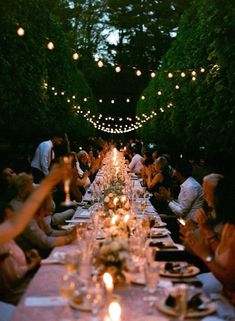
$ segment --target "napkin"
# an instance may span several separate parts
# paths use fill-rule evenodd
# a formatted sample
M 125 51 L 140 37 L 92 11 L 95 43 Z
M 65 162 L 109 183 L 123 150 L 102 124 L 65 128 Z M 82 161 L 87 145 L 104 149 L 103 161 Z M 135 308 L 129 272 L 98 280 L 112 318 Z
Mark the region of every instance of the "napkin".
M 60 296 L 54 296 L 42 297 L 38 297 L 34 296 L 36 297 L 26 297 L 25 302 L 24 301 L 25 306 L 45 307 L 52 306 L 63 306 L 67 304 L 67 300 Z

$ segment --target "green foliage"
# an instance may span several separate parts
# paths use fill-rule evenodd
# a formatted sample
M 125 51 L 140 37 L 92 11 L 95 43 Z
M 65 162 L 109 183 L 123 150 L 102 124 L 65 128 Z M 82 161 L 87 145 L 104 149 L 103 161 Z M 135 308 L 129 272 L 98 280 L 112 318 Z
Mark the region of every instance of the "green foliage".
M 0 110 L 1 114 L 0 125 L 1 140 L 16 146 L 23 144 L 27 147 L 59 130 L 63 133 L 67 132 L 73 138 L 93 132 L 85 120 L 75 116 L 72 106 L 61 96 L 56 96 L 49 90 L 53 85 L 58 92 L 65 91 L 67 97 L 74 95 L 78 96 L 76 103 L 81 103 L 81 98 L 87 95 L 91 96 L 89 108 L 96 109 L 92 93 L 83 75 L 78 69 L 77 63 L 70 58 L 72 54 L 66 35 L 56 17 L 51 10 L 54 6 L 58 5 L 57 1 L 51 1 L 49 8 L 46 0 L 14 0 L 0 4 L 0 39 L 1 43 L 0 60 Z M 19 26 L 24 27 L 25 33 L 24 37 L 19 37 L 16 32 Z M 49 40 L 53 41 L 55 49 L 50 51 L 46 48 Z M 48 83 L 48 90 L 43 86 Z
M 235 83 L 234 67 L 235 61 L 235 40 L 234 36 L 235 28 L 235 8 L 233 3 L 216 0 L 210 0 L 206 2 L 202 0 L 194 0 L 191 7 L 182 15 L 177 36 L 170 49 L 164 57 L 158 77 L 151 81 L 145 91 L 149 98 L 144 101 L 138 101 L 138 115 L 151 108 L 158 112 L 161 105 L 166 112 L 157 116 L 151 126 L 144 127 L 138 134 L 149 139 L 153 137 L 165 146 L 170 134 L 175 141 L 174 147 L 182 151 L 191 149 L 198 150 L 199 146 L 205 146 L 208 154 L 216 151 L 232 153 L 235 147 L 235 140 L 233 132 L 235 125 L 234 109 L 235 97 L 234 89 Z M 169 79 L 164 71 L 183 71 L 191 69 L 185 78 L 181 78 L 179 73 L 175 73 L 173 78 Z M 197 77 L 195 82 L 191 80 L 191 73 L 193 69 L 197 70 Z M 166 108 L 168 101 L 173 101 L 174 108 Z M 156 96 L 156 90 L 164 90 L 164 95 Z M 200 73 L 200 67 L 206 66 L 206 73 Z M 180 86 L 180 90 L 175 90 L 176 83 Z

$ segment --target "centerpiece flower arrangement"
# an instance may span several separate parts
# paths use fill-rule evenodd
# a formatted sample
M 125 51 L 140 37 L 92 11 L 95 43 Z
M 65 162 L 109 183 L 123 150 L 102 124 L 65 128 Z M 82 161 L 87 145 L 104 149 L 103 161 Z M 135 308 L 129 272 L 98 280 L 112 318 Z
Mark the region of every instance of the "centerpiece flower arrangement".
M 128 245 L 126 240 L 120 238 L 120 235 L 117 236 L 111 236 L 105 239 L 105 240 L 100 246 L 97 250 L 95 257 L 95 264 L 98 268 L 101 274 L 105 272 L 109 272 L 112 276 L 115 284 L 125 283 L 125 277 L 123 271 L 127 270 L 127 265 L 129 256 Z

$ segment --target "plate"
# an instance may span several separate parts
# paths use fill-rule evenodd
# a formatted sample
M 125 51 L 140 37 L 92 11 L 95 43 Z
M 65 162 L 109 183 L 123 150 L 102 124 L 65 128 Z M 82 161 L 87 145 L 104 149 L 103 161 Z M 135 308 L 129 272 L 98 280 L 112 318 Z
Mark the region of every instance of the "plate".
M 203 310 L 191 310 L 187 311 L 186 317 L 188 318 L 201 317 L 214 313 L 216 310 L 216 304 L 213 302 L 209 302 L 206 304 L 206 308 Z M 177 313 L 175 309 L 166 305 L 165 302 L 165 298 L 164 300 L 160 300 L 156 302 L 156 306 L 158 310 L 169 315 L 173 316 L 177 316 Z
M 143 273 L 128 273 L 128 277 L 130 282 L 137 285 L 145 285 L 145 277 Z
M 165 237 L 169 235 L 169 232 L 167 231 L 153 231 L 150 233 L 150 237 L 153 238 L 158 238 Z
M 69 304 L 72 308 L 80 310 L 80 311 L 89 312 L 91 311 L 91 307 L 89 303 L 90 302 L 84 301 L 85 302 L 78 304 L 80 303 L 76 303 L 74 300 L 70 300 Z
M 176 278 L 183 277 L 189 277 L 197 275 L 200 271 L 200 269 L 198 267 L 194 266 L 189 266 L 182 272 L 173 272 L 165 270 L 165 269 L 160 271 L 160 275 L 162 276 L 169 277 L 178 277 Z
M 159 228 L 167 226 L 167 223 L 163 222 L 156 222 L 154 226 L 154 228 Z

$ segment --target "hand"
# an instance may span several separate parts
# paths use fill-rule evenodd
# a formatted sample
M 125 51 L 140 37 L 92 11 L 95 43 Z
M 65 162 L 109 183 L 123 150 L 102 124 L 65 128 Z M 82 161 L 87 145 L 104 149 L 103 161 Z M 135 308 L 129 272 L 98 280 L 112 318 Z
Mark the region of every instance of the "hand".
M 159 186 L 159 191 L 161 195 L 162 199 L 166 200 L 170 200 L 171 196 L 171 194 L 170 189 L 166 189 L 165 187 L 161 186 L 160 188 Z
M 214 234 L 214 230 L 210 227 L 209 228 L 208 223 L 209 218 L 208 216 L 202 208 L 196 212 L 195 216 L 201 230 L 204 236 L 207 237 L 212 234 Z
M 184 240 L 184 244 L 188 247 L 198 256 L 202 258 L 203 258 L 211 254 L 211 252 L 210 248 L 207 244 L 203 236 L 198 229 L 197 231 L 191 232 L 186 232 L 185 235 Z

